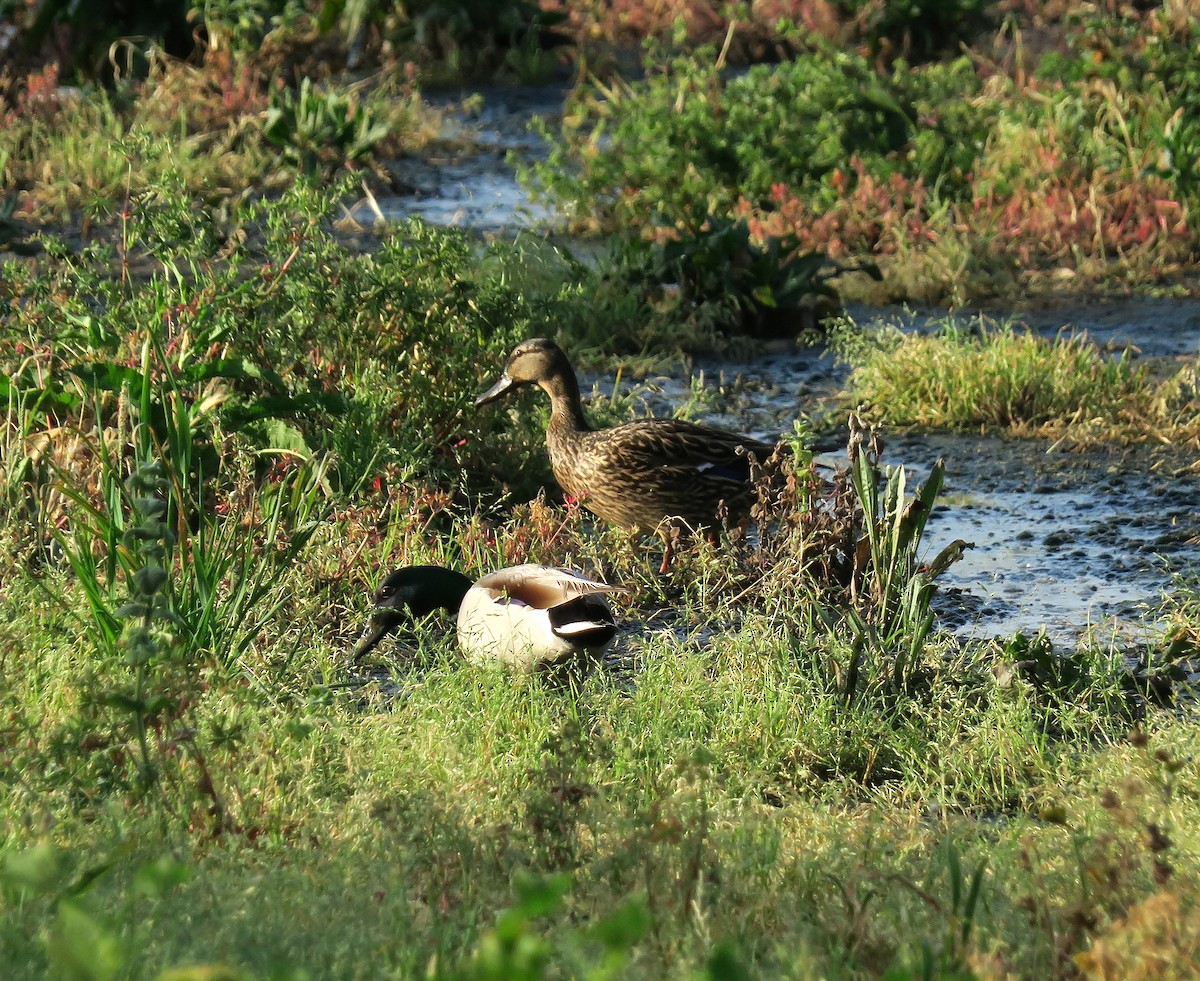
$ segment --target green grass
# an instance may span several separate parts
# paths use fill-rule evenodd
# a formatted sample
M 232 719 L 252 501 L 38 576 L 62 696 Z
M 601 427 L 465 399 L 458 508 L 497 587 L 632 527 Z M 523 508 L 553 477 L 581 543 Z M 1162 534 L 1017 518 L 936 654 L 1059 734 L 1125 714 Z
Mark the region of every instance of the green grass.
M 6 796 L 6 916 L 0 944 L 14 977 L 41 977 L 49 955 L 41 930 L 53 918 L 54 898 L 69 895 L 115 936 L 129 963 L 114 976 L 152 977 L 163 965 L 228 961 L 261 978 L 287 964 L 324 977 L 421 976 L 435 953 L 442 968 L 465 961 L 513 898 L 520 875 L 568 871 L 572 881 L 565 906 L 532 920 L 530 931 L 547 939 L 555 972 L 598 963 L 601 947 L 585 930 L 638 896 L 645 909 L 623 976 L 689 978 L 721 942 L 762 977 L 874 976 L 892 963 L 918 964 L 924 942 L 940 957 L 1003 965 L 1021 976 L 1057 976 L 1056 956 L 1079 950 L 1091 933 L 1077 930 L 1071 949 L 1057 951 L 1077 913 L 1094 916 L 1096 932 L 1148 894 L 1186 895 L 1195 885 L 1195 772 L 1174 762 L 1194 750 L 1194 728 L 1165 714 L 1153 721 L 1149 750 L 1127 743 L 1128 725 L 1113 719 L 1102 699 L 1049 707 L 1027 683 L 1000 683 L 989 670 L 948 676 L 922 697 L 849 711 L 816 684 L 794 635 L 774 616 L 750 614 L 738 629 L 713 624 L 710 645 L 666 633 L 633 639 L 640 665 L 631 685 L 598 674 L 577 695 L 459 664 L 442 639 L 427 638 L 427 668 L 397 667 L 400 698 L 313 688 L 352 642 L 356 623 L 302 594 L 308 568 L 296 568 L 282 585 L 310 605 L 308 631 L 295 622 L 254 654 L 252 667 L 274 679 L 267 692 L 225 682 L 203 693 L 195 717 L 207 767 L 233 821 L 217 835 L 193 764 L 182 764 L 165 812 L 97 788 L 104 752 L 68 744 L 56 765 L 52 749 L 78 722 L 78 637 L 37 587 L 19 580 L 5 590 L 5 620 L 23 641 L 22 657 L 5 656 L 6 752 L 20 778 Z M 12 858 L 39 839 L 61 850 L 60 864 L 40 889 L 22 893 L 12 882 Z M 981 899 L 965 944 L 948 852 L 951 842 L 964 878 L 982 865 Z M 144 863 L 163 856 L 185 864 L 187 881 L 159 888 L 134 884 Z M 1147 848 L 1144 822 L 1153 820 L 1175 840 L 1164 854 Z M 308 641 L 286 669 L 270 663 L 301 638 Z M 681 608 L 684 621 L 702 626 L 706 603 Z M 1170 860 L 1174 873 L 1156 888 L 1154 859 Z M 1043 733 L 1048 720 L 1070 727 L 1054 739 Z M 30 724 L 16 739 L 12 714 Z M 1107 790 L 1119 795 L 1119 808 L 1103 805 Z
M 1169 366 L 1166 379 L 1156 378 L 1148 363 L 1139 362 L 1131 349 L 1115 356 L 1100 349 L 1084 335 L 1067 334 L 1051 339 L 982 318 L 976 326 L 948 323 L 924 333 L 903 333 L 887 324 L 862 330 L 849 321 L 837 329 L 835 343 L 853 368 L 844 393 L 852 403 L 869 402 L 875 415 L 893 425 L 956 429 L 1000 429 L 1028 435 L 1064 436 L 1081 441 L 1099 438 L 1151 439 L 1184 444 L 1195 439 L 1200 425 L 1200 403 L 1195 398 L 1193 365 Z
M 845 655 L 849 637 L 804 612 L 817 589 L 783 573 L 750 590 L 732 556 L 684 552 L 672 580 L 653 575 L 654 559 L 614 532 L 595 532 L 582 517 L 535 502 L 502 523 L 450 509 L 431 536 L 427 507 L 345 501 L 272 584 L 280 612 L 232 662 L 200 650 L 182 675 L 163 652 L 145 680 L 176 704 L 153 722 L 157 783 L 140 783 L 127 718 L 99 700 L 131 667 L 93 653 L 82 585 L 54 566 L 9 566 L 0 598 L 0 706 L 6 779 L 1 951 L 14 977 L 125 977 L 152 977 L 169 965 L 230 963 L 246 977 L 428 977 L 487 977 L 598 976 L 607 962 L 629 978 L 729 977 L 737 964 L 752 977 L 874 977 L 890 967 L 902 976 L 953 976 L 1062 976 L 1068 958 L 1109 933 L 1124 951 L 1116 920 L 1145 899 L 1184 903 L 1195 883 L 1195 772 L 1177 763 L 1194 751 L 1194 726 L 1166 711 L 1143 719 L 1153 741 L 1143 749 L 1117 660 L 1107 651 L 1079 652 L 1074 675 L 1046 680 L 1015 668 L 1023 648 L 952 657 L 943 639 L 926 648 L 905 690 L 868 686 L 848 705 L 829 663 Z M 646 622 L 626 639 L 632 670 L 596 673 L 576 692 L 461 664 L 436 624 L 417 631 L 414 655 L 390 649 L 386 683 L 348 687 L 347 653 L 365 617 L 365 592 L 379 568 L 434 558 L 472 571 L 523 558 L 595 567 L 626 588 L 621 611 Z M 1175 843 L 1152 851 L 1145 823 L 1155 821 Z M 196 574 L 185 561 L 170 573 L 185 582 Z
M 37 222 L 60 227 L 81 224 L 85 237 L 98 213 L 125 208 L 168 180 L 176 181 L 207 208 L 223 214 L 229 202 L 246 196 L 281 192 L 301 173 L 328 178 L 346 165 L 361 166 L 422 148 L 438 137 L 441 115 L 426 104 L 412 84 L 396 84 L 388 74 L 369 87 L 333 83 L 279 96 L 269 77 L 270 65 L 243 61 L 231 66 L 218 58 L 199 68 L 168 61 L 152 50 L 150 77 L 121 82 L 109 90 L 89 83 L 62 91 L 54 65 L 10 86 L 15 108 L 8 113 L 0 140 L 0 188 L 17 191 L 20 214 Z M 282 119 L 270 123 L 271 91 L 282 101 Z M 373 180 L 368 170 L 359 170 L 360 179 Z M 369 127 L 372 137 L 364 143 L 361 132 Z

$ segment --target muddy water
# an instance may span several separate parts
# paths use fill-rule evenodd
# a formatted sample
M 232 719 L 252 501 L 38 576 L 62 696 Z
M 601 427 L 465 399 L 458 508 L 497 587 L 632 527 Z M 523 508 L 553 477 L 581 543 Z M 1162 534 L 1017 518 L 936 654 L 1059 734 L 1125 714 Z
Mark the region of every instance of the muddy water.
M 560 114 L 569 88 L 564 85 L 494 87 L 476 92 L 450 92 L 426 97 L 429 102 L 446 113 L 446 120 L 438 147 L 425 156 L 415 156 L 396 162 L 389 168 L 400 193 L 378 199 L 379 210 L 388 222 L 415 215 L 435 224 L 466 228 L 481 233 L 497 233 L 521 228 L 544 227 L 557 222 L 561 216 L 549 205 L 532 201 L 528 192 L 518 183 L 510 155 L 529 163 L 545 158 L 546 144 L 529 127 L 533 118 L 554 119 Z
M 931 435 L 900 440 L 890 455 L 920 473 L 929 457 L 943 456 L 949 469 L 943 499 L 929 526 L 932 551 L 959 537 L 975 545 L 945 576 L 940 610 L 944 625 L 973 637 L 1045 630 L 1057 641 L 1071 642 L 1090 632 L 1097 641 L 1136 640 L 1155 628 L 1155 613 L 1173 572 L 1195 567 L 1200 555 L 1200 516 L 1195 505 L 1200 491 L 1195 474 L 1182 469 L 1187 461 L 1141 450 L 1103 450 L 1080 454 L 1049 452 L 1041 442 Z
M 1196 456 L 1146 448 L 1106 449 L 1075 453 L 1040 442 L 979 435 L 910 434 L 891 437 L 885 462 L 906 467 L 915 481 L 924 480 L 936 458 L 944 458 L 948 469 L 941 503 L 930 522 L 926 541 L 930 556 L 957 538 L 975 545 L 945 576 L 938 606 L 942 626 L 968 638 L 1044 630 L 1066 645 L 1090 633 L 1099 641 L 1136 639 L 1155 629 L 1154 612 L 1175 571 L 1200 571 L 1200 483 Z M 541 159 L 546 149 L 527 130 L 533 116 L 552 117 L 561 111 L 565 86 L 485 90 L 481 105 L 469 110 L 453 110 L 464 94 L 448 94 L 440 101 L 449 108 L 447 146 L 468 135 L 475 152 L 399 162 L 393 170 L 407 192 L 379 202 L 388 219 L 416 214 L 434 222 L 495 234 L 518 228 L 553 224 L 559 215 L 529 200 L 507 159 L 510 152 L 527 160 Z M 696 363 L 712 396 L 704 421 L 769 438 L 790 430 L 797 414 L 827 410 L 847 371 L 821 352 L 797 350 L 766 355 L 751 362 Z M 1075 296 L 1068 305 L 1047 305 L 1013 312 L 1022 322 L 1050 337 L 1066 327 L 1084 331 L 1099 344 L 1119 351 L 1132 344 L 1144 355 L 1167 359 L 1194 358 L 1200 348 L 1200 301 L 1160 299 L 1082 300 Z M 691 393 L 687 377 L 661 377 L 647 400 L 654 414 L 667 414 Z M 880 316 L 916 331 L 945 315 L 943 311 L 880 311 L 863 308 L 849 311 L 860 325 Z M 613 378 L 590 378 L 601 392 L 612 391 Z

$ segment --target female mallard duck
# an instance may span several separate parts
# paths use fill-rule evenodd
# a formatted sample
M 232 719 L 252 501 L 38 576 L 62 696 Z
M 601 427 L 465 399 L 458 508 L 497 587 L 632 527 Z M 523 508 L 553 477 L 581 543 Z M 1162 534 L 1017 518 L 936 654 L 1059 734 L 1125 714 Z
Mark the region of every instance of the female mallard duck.
M 672 526 L 692 530 L 717 528 L 724 519 L 735 523 L 747 518 L 754 499 L 749 457 L 765 462 L 776 447 L 732 432 L 672 419 L 641 419 L 606 430 L 592 430 L 584 416 L 576 374 L 563 351 L 551 340 L 539 338 L 520 343 L 510 355 L 502 377 L 475 401 L 476 406 L 493 401 L 514 387 L 536 383 L 550 396 L 552 409 L 546 439 L 552 470 L 560 486 L 600 518 L 627 529 L 661 534 L 666 544 L 661 572 L 668 570 L 672 554 L 670 533 Z
M 457 644 L 470 662 L 480 664 L 499 661 L 519 671 L 587 671 L 612 643 L 619 629 L 604 594 L 614 589 L 570 571 L 533 564 L 525 564 L 494 571 L 475 582 L 453 570 L 428 565 L 405 567 L 388 575 L 373 594 L 374 613 L 353 654 L 357 660 L 375 647 L 391 630 L 441 609 L 457 615 Z

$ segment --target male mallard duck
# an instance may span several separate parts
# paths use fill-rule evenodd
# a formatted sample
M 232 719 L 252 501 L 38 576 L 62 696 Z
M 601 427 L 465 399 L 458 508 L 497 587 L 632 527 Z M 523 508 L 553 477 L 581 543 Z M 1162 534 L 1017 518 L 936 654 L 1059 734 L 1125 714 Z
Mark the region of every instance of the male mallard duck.
M 473 583 L 468 577 L 450 569 L 427 565 L 405 567 L 388 575 L 373 594 L 374 613 L 352 655 L 357 660 L 375 647 L 392 629 L 441 609 L 457 615 L 457 641 L 468 661 L 479 664 L 499 661 L 519 671 L 588 669 L 612 643 L 619 629 L 604 594 L 613 588 L 570 571 L 528 563 L 494 571 Z
M 564 352 L 551 340 L 539 338 L 523 342 L 512 351 L 500 380 L 475 400 L 477 406 L 493 401 L 514 387 L 536 383 L 550 396 L 552 411 L 545 438 L 553 473 L 560 486 L 600 518 L 627 529 L 661 534 L 666 544 L 661 571 L 666 572 L 672 556 L 670 532 L 672 527 L 716 529 L 723 518 L 735 523 L 747 517 L 754 500 L 749 456 L 764 462 L 776 447 L 742 435 L 674 419 L 641 419 L 604 430 L 593 430 L 584 416 L 577 377 Z

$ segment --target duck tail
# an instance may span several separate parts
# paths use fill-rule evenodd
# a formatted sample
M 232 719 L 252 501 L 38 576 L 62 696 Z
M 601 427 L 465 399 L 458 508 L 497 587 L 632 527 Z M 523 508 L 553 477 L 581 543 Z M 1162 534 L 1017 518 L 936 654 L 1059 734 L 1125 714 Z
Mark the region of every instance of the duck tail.
M 551 628 L 556 635 L 573 644 L 583 647 L 596 647 L 606 645 L 616 637 L 617 625 L 611 610 L 604 601 L 593 596 L 583 596 L 554 607 L 548 611 Z

